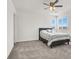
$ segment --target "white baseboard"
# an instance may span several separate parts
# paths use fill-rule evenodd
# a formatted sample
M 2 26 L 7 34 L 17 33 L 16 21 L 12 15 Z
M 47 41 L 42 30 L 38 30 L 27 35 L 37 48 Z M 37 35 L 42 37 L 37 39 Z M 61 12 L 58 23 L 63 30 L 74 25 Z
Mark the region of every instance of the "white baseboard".
M 15 41 L 15 44 L 17 42 L 21 42 L 28 41 L 39 40 L 37 39 L 29 39 L 27 40 L 23 40 Z

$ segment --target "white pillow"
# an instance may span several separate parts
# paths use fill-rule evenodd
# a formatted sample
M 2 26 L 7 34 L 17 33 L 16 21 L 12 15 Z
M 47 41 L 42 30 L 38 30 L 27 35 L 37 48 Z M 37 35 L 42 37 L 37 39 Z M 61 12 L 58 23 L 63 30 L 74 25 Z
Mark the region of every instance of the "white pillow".
M 56 31 L 56 29 L 52 29 L 52 33 L 55 33 Z
M 48 30 L 46 31 L 51 33 L 53 31 L 49 29 L 46 29 Z

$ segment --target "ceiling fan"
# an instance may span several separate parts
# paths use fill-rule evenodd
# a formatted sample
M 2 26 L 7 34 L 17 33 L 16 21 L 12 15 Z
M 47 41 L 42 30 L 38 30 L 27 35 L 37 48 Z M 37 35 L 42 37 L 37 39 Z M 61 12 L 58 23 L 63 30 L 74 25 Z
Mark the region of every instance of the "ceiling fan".
M 63 5 L 56 5 L 59 2 L 59 0 L 55 0 L 55 1 L 53 0 L 51 1 L 49 0 L 49 4 L 46 3 L 43 3 L 44 5 L 48 6 L 48 8 L 44 8 L 44 9 L 47 9 L 50 8 L 51 11 L 54 11 L 56 7 L 63 7 Z M 54 2 L 53 2 L 54 1 Z

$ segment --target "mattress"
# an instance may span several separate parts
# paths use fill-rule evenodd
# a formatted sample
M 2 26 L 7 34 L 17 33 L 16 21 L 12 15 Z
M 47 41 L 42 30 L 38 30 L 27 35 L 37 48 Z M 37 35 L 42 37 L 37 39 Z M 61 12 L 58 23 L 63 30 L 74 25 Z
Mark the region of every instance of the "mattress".
M 40 30 L 40 36 L 44 39 L 48 40 L 48 46 L 54 41 L 61 40 L 70 39 L 70 33 L 60 32 L 47 32 L 46 30 L 42 30 L 41 32 Z

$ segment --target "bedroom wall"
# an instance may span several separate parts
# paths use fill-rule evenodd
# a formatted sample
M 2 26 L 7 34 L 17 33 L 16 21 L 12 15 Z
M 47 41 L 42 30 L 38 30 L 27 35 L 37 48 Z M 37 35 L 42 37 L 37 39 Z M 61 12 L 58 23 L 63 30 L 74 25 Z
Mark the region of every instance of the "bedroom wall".
M 15 32 L 16 30 L 15 34 L 16 32 L 15 37 L 15 42 L 24 41 L 34 40 L 38 40 L 38 29 L 41 27 L 51 27 L 50 24 L 51 15 L 50 17 L 48 17 L 49 15 L 40 14 L 38 13 L 32 12 L 28 11 L 30 12 L 17 11 L 15 25 L 16 23 Z
M 50 21 L 54 18 L 54 17 L 47 12 L 44 11 L 39 13 L 26 10 L 28 11 L 26 12 L 22 10 L 19 10 L 18 8 L 16 15 L 16 17 L 15 26 L 16 24 L 15 29 L 15 42 L 26 41 L 34 40 L 38 40 L 38 29 L 41 27 L 51 27 Z M 63 16 L 65 14 L 60 14 L 60 16 Z
M 7 57 L 8 57 L 14 45 L 14 23 L 13 14 L 16 12 L 12 2 L 11 0 L 7 0 Z

